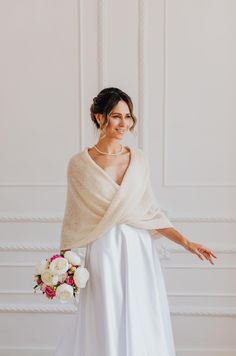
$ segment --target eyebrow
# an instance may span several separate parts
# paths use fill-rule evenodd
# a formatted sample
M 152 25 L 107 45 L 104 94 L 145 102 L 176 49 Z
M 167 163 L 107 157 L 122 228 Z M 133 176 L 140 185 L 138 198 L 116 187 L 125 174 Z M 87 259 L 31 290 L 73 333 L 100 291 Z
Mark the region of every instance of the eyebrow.
M 115 114 L 122 115 L 120 113 L 116 112 L 111 112 L 111 114 Z M 128 115 L 132 115 L 129 113 L 125 114 Z

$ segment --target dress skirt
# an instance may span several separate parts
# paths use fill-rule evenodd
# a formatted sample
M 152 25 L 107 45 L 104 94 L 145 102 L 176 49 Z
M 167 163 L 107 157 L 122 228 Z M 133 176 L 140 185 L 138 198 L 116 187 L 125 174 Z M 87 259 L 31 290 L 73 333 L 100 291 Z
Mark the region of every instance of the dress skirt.
M 70 325 L 58 344 L 54 356 L 175 356 L 175 349 L 165 284 L 155 240 L 150 235 L 147 230 L 132 227 L 126 224 L 116 224 L 100 238 L 87 245 L 84 265 L 90 271 L 90 277 L 85 288 L 80 290 L 78 308 Z

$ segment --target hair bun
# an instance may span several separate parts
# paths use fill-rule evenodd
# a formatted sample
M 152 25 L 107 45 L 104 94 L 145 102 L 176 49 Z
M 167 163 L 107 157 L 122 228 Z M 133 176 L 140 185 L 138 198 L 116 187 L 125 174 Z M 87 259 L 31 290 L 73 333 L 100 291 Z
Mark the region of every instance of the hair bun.
M 118 88 L 112 87 L 107 87 L 109 88 L 105 88 L 99 92 L 97 96 L 93 97 L 93 102 L 91 106 L 90 107 L 90 115 L 92 120 L 96 126 L 98 128 L 99 128 L 99 124 L 96 119 L 96 114 L 102 114 L 105 120 L 101 126 L 105 127 L 108 123 L 109 120 L 108 115 L 116 104 L 121 100 L 125 101 L 129 108 L 130 113 L 133 120 L 133 124 L 131 128 L 132 131 L 137 121 L 137 120 L 133 113 L 133 104 L 131 99 L 128 94 L 127 94 Z

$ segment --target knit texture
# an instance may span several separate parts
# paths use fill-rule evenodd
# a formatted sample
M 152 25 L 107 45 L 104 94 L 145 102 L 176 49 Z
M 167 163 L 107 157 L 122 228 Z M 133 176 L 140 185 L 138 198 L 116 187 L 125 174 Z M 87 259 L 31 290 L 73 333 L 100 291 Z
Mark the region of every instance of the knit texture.
M 158 204 L 151 185 L 149 171 L 149 163 L 143 151 L 139 148 L 134 148 L 130 147 L 131 153 L 130 162 L 120 186 L 110 177 L 108 173 L 97 164 L 90 156 L 86 147 L 82 152 L 75 154 L 70 158 L 67 169 L 67 197 L 65 210 L 60 239 L 60 250 L 83 247 L 102 236 L 107 231 L 115 224 L 125 223 L 134 227 L 148 230 L 152 238 L 158 238 L 162 235 L 155 229 L 174 227 Z

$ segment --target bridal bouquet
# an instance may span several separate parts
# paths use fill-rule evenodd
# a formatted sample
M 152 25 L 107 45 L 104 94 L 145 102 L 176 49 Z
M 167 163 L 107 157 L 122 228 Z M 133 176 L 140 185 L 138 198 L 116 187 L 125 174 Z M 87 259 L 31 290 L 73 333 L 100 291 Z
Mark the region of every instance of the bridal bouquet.
M 44 295 L 49 299 L 53 299 L 55 296 L 61 302 L 67 302 L 74 299 L 75 300 L 78 295 L 80 288 L 84 288 L 89 278 L 89 273 L 87 269 L 81 265 L 81 260 L 79 255 L 72 251 L 67 251 L 60 254 L 56 254 L 47 259 L 41 261 L 36 264 L 35 269 L 34 280 L 36 284 L 33 288 L 35 293 L 37 290 L 41 290 Z

